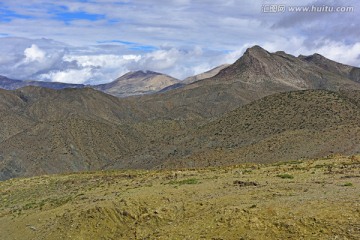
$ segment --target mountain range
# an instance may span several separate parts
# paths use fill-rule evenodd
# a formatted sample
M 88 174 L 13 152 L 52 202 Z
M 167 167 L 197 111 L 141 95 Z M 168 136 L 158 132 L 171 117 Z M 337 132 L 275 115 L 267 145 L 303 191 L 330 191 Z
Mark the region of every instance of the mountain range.
M 20 80 L 10 79 L 4 76 L 0 76 L 0 88 L 3 89 L 9 90 L 13 90 L 28 86 L 36 86 L 54 89 L 75 88 L 81 88 L 85 87 L 85 85 L 79 84 L 72 84 L 56 82 L 33 81 L 29 80 L 30 81 L 24 81 Z
M 21 80 L 10 79 L 4 76 L 0 76 L 0 88 L 8 90 L 13 90 L 28 86 L 38 86 L 53 89 L 76 88 L 90 87 L 117 97 L 126 97 L 135 95 L 139 95 L 155 93 L 161 91 L 166 91 L 170 89 L 174 89 L 196 81 L 215 76 L 219 71 L 228 66 L 227 64 L 224 64 L 208 71 L 185 79 L 181 81 L 168 75 L 156 72 L 145 70 L 141 70 L 127 73 L 118 78 L 113 81 L 108 83 L 95 85 L 73 84 L 57 82 L 38 81 L 30 80 L 25 81 Z
M 330 60 L 319 54 L 314 54 L 310 56 L 305 56 L 301 55 L 296 57 L 281 51 L 273 53 L 267 51 L 259 46 L 255 46 L 246 50 L 243 56 L 233 64 L 227 64 L 221 65 L 201 74 L 189 77 L 181 81 L 165 74 L 146 70 L 142 70 L 133 72 L 129 72 L 109 83 L 97 85 L 69 84 L 56 82 L 29 81 L 13 80 L 0 75 L 0 88 L 12 90 L 27 86 L 39 86 L 54 89 L 91 87 L 117 97 L 123 97 L 163 92 L 179 88 L 185 88 L 204 87 L 205 85 L 232 84 L 236 83 L 236 85 L 243 84 L 243 87 L 250 91 L 254 89 L 258 92 L 260 87 L 262 91 L 269 91 L 311 89 L 327 89 L 332 90 L 345 89 L 357 89 L 358 85 L 353 83 L 360 83 L 360 68 L 349 66 Z
M 128 73 L 111 83 L 97 86 L 79 86 L 63 89 L 51 89 L 38 86 L 28 86 L 13 90 L 0 90 L 1 127 L 0 134 L 0 179 L 47 174 L 106 169 L 145 168 L 188 168 L 236 164 L 246 162 L 259 162 L 264 163 L 282 160 L 321 157 L 336 153 L 355 154 L 360 152 L 360 91 L 359 68 L 337 63 L 317 54 L 297 57 L 281 52 L 270 53 L 257 45 L 246 50 L 243 56 L 231 65 L 220 67 L 202 77 L 196 77 L 182 82 L 160 73 L 141 71 Z M 11 85 L 12 80 L 3 79 L 5 87 Z

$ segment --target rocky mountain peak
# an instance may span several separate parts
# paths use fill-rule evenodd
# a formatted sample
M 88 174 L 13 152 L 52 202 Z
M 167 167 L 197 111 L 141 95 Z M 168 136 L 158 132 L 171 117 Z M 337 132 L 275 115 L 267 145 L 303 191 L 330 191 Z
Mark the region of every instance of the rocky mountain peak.
M 252 46 L 254 47 L 247 48 L 247 49 L 244 54 L 245 55 L 262 54 L 269 55 L 270 53 L 261 47 L 257 45 Z
M 238 63 L 244 64 L 245 63 L 249 64 L 251 63 L 258 62 L 262 62 L 266 60 L 267 59 L 271 58 L 271 53 L 270 53 L 261 47 L 257 45 L 247 49 L 244 53 L 242 57 L 239 58 L 235 64 Z
M 133 71 L 129 72 L 122 77 L 118 78 L 117 80 L 119 80 L 123 79 L 123 77 L 128 78 L 126 79 L 131 78 L 141 78 L 157 75 L 161 75 L 163 74 L 147 70 L 140 70 L 136 71 Z
M 354 67 L 344 64 L 336 62 L 321 55 L 317 53 L 314 54 L 309 56 L 305 56 L 301 55 L 298 58 L 302 60 L 315 65 L 327 71 L 332 73 L 337 74 L 350 79 L 356 82 L 360 82 L 360 68 L 356 67 Z
M 236 62 L 226 69 L 221 73 L 226 75 L 230 74 L 243 77 L 243 79 L 248 79 L 258 75 L 268 75 L 269 71 L 269 66 L 270 68 L 273 62 L 273 55 L 261 47 L 257 45 L 250 48 L 249 48 L 244 52 L 243 56 L 239 58 Z
M 332 60 L 328 59 L 322 55 L 317 53 L 315 53 L 313 54 L 308 56 L 300 55 L 299 54 L 299 59 L 304 60 L 308 62 L 321 62 L 330 61 Z

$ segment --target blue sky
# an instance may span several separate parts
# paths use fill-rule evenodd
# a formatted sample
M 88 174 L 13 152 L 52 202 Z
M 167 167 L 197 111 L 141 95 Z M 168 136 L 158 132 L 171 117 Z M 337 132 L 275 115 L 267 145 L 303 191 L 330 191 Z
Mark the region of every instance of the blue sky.
M 2 0 L 0 6 L 0 74 L 13 78 L 82 83 L 101 83 L 108 82 L 129 71 L 142 69 L 162 72 L 181 79 L 205 71 L 224 63 L 231 63 L 241 56 L 247 47 L 258 44 L 270 51 L 282 50 L 294 55 L 320 53 L 331 59 L 360 67 L 360 29 L 357 25 L 360 21 L 360 2 L 355 0 L 305 0 L 301 1 L 291 0 L 282 1 L 286 7 L 293 6 L 352 6 L 354 11 L 345 13 L 295 12 L 262 13 L 263 6 L 274 4 L 274 0 L 204 0 L 200 1 L 182 0 L 126 0 L 122 1 L 106 0 L 64 0 L 60 1 L 46 0 Z

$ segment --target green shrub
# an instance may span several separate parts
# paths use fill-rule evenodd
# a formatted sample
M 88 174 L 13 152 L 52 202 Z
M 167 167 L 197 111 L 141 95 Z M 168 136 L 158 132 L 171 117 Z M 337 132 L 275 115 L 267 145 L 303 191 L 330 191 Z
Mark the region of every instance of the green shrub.
M 188 184 L 198 184 L 199 182 L 199 180 L 195 178 L 189 178 L 191 179 L 187 179 L 179 181 L 170 181 L 169 184 L 175 184 L 179 185 Z
M 289 174 L 280 174 L 276 176 L 279 177 L 283 179 L 292 179 L 295 177 Z

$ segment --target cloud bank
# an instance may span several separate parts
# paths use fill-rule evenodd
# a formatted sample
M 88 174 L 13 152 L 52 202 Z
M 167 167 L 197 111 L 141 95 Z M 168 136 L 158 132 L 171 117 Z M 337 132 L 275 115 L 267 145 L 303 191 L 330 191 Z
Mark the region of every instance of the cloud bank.
M 353 6 L 355 11 L 347 13 L 311 13 L 299 12 L 263 13 L 262 6 L 275 3 L 270 0 L 246 1 L 234 0 L 209 0 L 199 1 L 177 0 L 160 1 L 148 0 L 126 0 L 122 1 L 108 0 L 67 0 L 61 1 L 39 0 L 27 1 L 13 0 L 0 3 L 0 75 L 18 79 L 28 79 L 77 83 L 95 84 L 109 82 L 129 71 L 140 70 L 151 70 L 165 73 L 180 79 L 206 71 L 221 64 L 234 62 L 250 46 L 258 44 L 270 51 L 283 50 L 293 55 L 319 53 L 331 59 L 360 67 L 360 32 L 356 23 L 360 22 L 360 2 L 353 0 L 346 1 L 322 0 L 305 0 L 301 2 L 290 0 L 284 2 L 285 6 Z
M 187 48 L 180 49 L 173 47 L 164 46 L 152 51 L 148 51 L 140 50 L 132 51 L 120 45 L 104 45 L 100 44 L 91 46 L 77 47 L 47 39 L 5 38 L 0 38 L 0 51 L 6 52 L 8 48 L 13 50 L 0 57 L 0 74 L 15 79 L 34 80 L 60 82 L 83 84 L 97 84 L 109 82 L 130 71 L 143 70 L 150 70 L 165 73 L 180 79 L 206 71 L 211 68 L 229 61 L 235 61 L 239 54 L 229 53 L 225 53 L 221 51 L 204 51 L 201 47 L 197 46 L 191 49 Z

